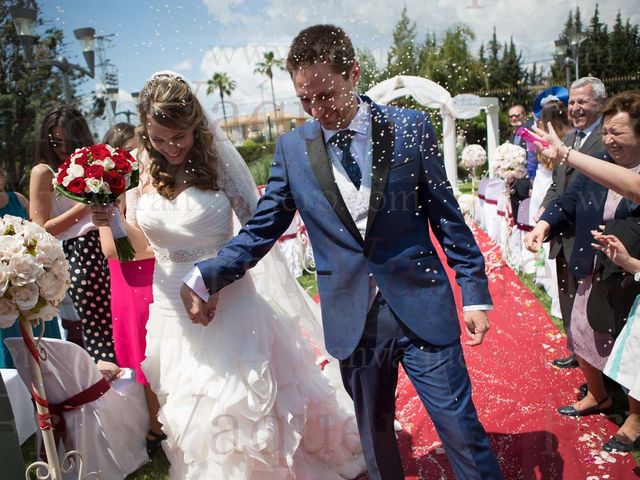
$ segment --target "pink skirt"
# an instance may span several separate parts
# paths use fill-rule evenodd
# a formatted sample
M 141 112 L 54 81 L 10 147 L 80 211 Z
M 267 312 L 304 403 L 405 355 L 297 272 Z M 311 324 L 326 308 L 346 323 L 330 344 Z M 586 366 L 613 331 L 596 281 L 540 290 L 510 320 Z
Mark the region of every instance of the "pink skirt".
M 140 366 L 145 357 L 146 343 L 146 326 L 149 315 L 149 304 L 153 302 L 152 286 L 155 258 L 125 262 L 114 259 L 108 259 L 111 279 L 111 304 L 113 328 L 113 338 L 115 350 L 116 363 L 121 367 L 131 368 L 135 370 L 137 382 L 148 386 L 148 382 Z

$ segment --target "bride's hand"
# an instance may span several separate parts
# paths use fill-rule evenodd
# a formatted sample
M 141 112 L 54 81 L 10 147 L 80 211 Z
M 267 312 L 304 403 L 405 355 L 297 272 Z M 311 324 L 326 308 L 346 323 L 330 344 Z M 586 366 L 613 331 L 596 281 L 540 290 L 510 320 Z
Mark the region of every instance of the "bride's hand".
M 188 285 L 183 283 L 179 292 L 189 319 L 195 324 L 201 324 L 205 326 L 209 324 L 213 319 L 218 301 L 219 294 L 215 293 L 210 295 L 208 302 L 204 302 Z

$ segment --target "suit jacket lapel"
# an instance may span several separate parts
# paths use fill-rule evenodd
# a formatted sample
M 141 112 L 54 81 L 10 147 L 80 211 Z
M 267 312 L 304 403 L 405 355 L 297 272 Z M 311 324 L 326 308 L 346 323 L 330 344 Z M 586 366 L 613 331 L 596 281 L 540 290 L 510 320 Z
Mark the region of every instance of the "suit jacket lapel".
M 373 145 L 372 166 L 371 192 L 365 239 L 370 232 L 375 216 L 379 210 L 384 197 L 384 191 L 387 181 L 389 170 L 393 157 L 394 145 L 395 141 L 394 136 L 395 134 L 393 126 L 388 119 L 376 104 L 367 97 L 363 96 L 362 99 L 370 104 L 371 109 L 372 127 L 372 141 Z
M 350 233 L 359 243 L 363 243 L 363 239 L 349 211 L 339 190 L 334 177 L 331 163 L 328 157 L 319 124 L 317 124 L 317 130 L 311 138 L 305 138 L 307 153 L 312 170 L 319 184 L 321 190 L 340 219 Z
M 601 138 L 601 125 L 598 125 L 585 140 L 583 144 L 579 150 L 581 152 L 586 153 L 590 152 L 593 147 Z M 599 153 L 597 152 L 592 152 L 593 153 Z

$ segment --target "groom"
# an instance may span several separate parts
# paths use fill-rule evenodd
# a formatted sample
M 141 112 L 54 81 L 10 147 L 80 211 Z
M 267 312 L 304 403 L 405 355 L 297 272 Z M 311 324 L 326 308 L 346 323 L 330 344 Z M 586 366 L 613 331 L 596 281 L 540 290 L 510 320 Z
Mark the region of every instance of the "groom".
M 429 227 L 442 246 L 462 291 L 465 321 L 470 345 L 479 345 L 490 326 L 485 313 L 492 306 L 482 256 L 460 212 L 448 182 L 434 131 L 425 113 L 379 105 L 355 94 L 360 72 L 351 41 L 343 30 L 331 25 L 317 25 L 303 30 L 292 42 L 286 64 L 303 109 L 315 119 L 279 138 L 268 185 L 252 219 L 215 259 L 199 262 L 180 292 L 192 321 L 207 324 L 213 319 L 218 291 L 242 276 L 264 256 L 290 224 L 296 211 L 300 212 L 313 245 L 327 351 L 339 359 L 344 384 L 355 403 L 357 421 L 370 478 L 392 480 L 405 478 L 394 432 L 395 400 L 399 361 L 404 368 L 433 421 L 458 479 L 496 479 L 503 478 L 471 399 L 471 388 L 460 342 L 460 328 L 450 283 L 430 238 Z

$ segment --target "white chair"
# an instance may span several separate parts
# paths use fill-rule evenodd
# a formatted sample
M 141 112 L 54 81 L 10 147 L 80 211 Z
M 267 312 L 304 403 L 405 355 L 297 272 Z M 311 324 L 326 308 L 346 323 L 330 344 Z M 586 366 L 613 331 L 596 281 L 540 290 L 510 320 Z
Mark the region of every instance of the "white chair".
M 489 178 L 482 178 L 478 183 L 478 189 L 476 201 L 474 211 L 474 220 L 479 227 L 484 230 L 486 227 L 484 224 L 484 218 L 483 211 L 485 204 L 486 185 L 493 180 Z
M 63 414 L 66 430 L 65 451 L 78 450 L 83 457 L 85 472 L 98 472 L 102 480 L 123 479 L 148 461 L 145 442 L 145 437 L 149 427 L 149 419 L 142 386 L 130 379 L 120 379 L 111 383 L 109 389 L 97 399 Z M 100 382 L 103 377 L 93 360 L 83 349 L 72 343 L 61 340 L 43 338 L 40 343 L 46 354 L 46 361 L 41 361 L 42 376 L 47 399 L 50 404 L 60 404 Z M 5 340 L 21 378 L 26 385 L 30 385 L 31 381 L 27 360 L 30 354 L 21 338 L 10 338 Z
M 511 228 L 511 232 L 508 244 L 508 261 L 510 266 L 516 270 L 521 271 L 533 264 L 535 257 L 533 253 L 528 251 L 524 246 L 524 237 L 532 228 L 529 224 L 529 211 L 530 199 L 526 198 L 520 203 L 516 217 L 516 224 Z
M 19 375 L 16 369 L 0 369 L 0 373 L 6 387 L 7 393 L 13 414 L 19 442 L 21 445 L 36 432 L 36 425 L 33 413 L 33 408 L 30 394 L 25 385 L 21 380 Z
M 504 195 L 504 181 L 497 179 L 493 179 L 487 185 L 485 191 L 485 202 L 483 210 L 485 231 L 495 242 L 497 238 L 498 213 L 497 215 L 498 207 L 498 201 L 500 197 Z
M 278 240 L 278 244 L 284 256 L 289 270 L 295 278 L 300 277 L 313 261 L 313 255 L 306 228 L 298 212 L 297 212 L 288 228 Z M 264 194 L 265 185 L 260 185 L 258 189 L 261 195 Z

